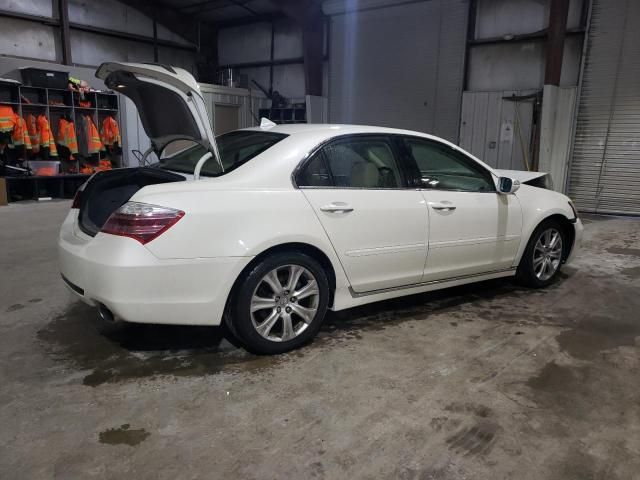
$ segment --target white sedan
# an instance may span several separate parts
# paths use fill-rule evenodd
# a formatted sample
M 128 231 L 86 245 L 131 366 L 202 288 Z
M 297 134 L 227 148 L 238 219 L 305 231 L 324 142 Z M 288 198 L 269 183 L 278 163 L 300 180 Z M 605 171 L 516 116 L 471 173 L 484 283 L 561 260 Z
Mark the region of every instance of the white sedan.
M 262 127 L 231 132 L 214 139 L 202 97 L 194 78 L 181 69 L 154 65 L 107 63 L 98 68 L 97 77 L 135 102 L 153 147 L 144 155 L 151 165 L 97 173 L 81 188 L 60 231 L 59 244 L 61 274 L 67 286 L 87 304 L 98 306 L 103 318 L 145 323 L 227 326 L 252 352 L 272 354 L 288 351 L 310 341 L 318 333 L 327 309 L 340 310 L 385 299 L 501 277 L 515 276 L 519 282 L 536 288 L 548 285 L 577 249 L 584 229 L 568 197 L 540 186 L 543 173 L 497 171 L 450 142 L 423 133 L 379 127 L 335 125 L 274 125 L 266 122 Z

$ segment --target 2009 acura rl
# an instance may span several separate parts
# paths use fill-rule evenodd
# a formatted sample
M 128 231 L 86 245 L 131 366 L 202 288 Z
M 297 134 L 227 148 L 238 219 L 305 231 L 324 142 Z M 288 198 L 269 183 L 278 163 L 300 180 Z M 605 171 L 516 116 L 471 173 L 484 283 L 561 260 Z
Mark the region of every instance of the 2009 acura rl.
M 99 68 L 96 75 L 136 104 L 144 127 L 159 161 L 149 166 L 95 173 L 79 192 L 59 234 L 60 269 L 65 283 L 86 303 L 98 306 L 104 315 L 132 322 L 201 325 L 226 324 L 249 350 L 260 353 L 281 353 L 306 343 L 317 334 L 327 309 L 339 310 L 375 301 L 499 277 L 515 276 L 518 281 L 535 288 L 547 285 L 576 250 L 583 230 L 571 201 L 564 195 L 534 185 L 544 173 L 497 171 L 451 143 L 426 134 L 389 128 L 337 125 L 270 125 L 228 133 L 214 139 L 199 87 L 191 75 L 180 69 L 156 65 L 107 63 Z

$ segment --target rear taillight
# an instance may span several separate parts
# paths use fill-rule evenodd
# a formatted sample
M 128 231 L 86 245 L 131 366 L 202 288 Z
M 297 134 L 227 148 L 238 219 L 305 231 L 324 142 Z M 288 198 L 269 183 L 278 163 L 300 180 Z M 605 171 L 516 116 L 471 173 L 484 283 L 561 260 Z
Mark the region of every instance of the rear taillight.
M 185 213 L 182 211 L 165 207 L 136 202 L 128 202 L 121 207 L 110 216 L 102 228 L 101 232 L 111 234 L 133 238 L 143 244 L 150 242 L 166 231 L 183 217 Z

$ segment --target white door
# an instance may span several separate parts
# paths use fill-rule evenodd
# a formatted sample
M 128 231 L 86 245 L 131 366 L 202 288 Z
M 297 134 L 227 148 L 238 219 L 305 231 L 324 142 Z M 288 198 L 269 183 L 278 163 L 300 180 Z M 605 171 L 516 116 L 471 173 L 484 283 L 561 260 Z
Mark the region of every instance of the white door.
M 520 243 L 522 216 L 520 205 L 516 196 L 497 193 L 493 176 L 486 168 L 471 158 L 443 143 L 411 137 L 404 137 L 405 146 L 415 161 L 423 188 L 421 192 L 428 208 L 430 229 L 427 261 L 422 281 L 430 281 L 489 272 L 511 268 Z
M 357 135 L 338 139 L 322 148 L 303 168 L 297 178 L 297 183 L 314 209 L 328 236 L 344 268 L 354 292 L 364 292 L 407 285 L 421 282 L 427 250 L 428 216 L 422 192 L 406 187 L 406 181 L 399 168 L 390 140 L 383 136 L 361 136 Z

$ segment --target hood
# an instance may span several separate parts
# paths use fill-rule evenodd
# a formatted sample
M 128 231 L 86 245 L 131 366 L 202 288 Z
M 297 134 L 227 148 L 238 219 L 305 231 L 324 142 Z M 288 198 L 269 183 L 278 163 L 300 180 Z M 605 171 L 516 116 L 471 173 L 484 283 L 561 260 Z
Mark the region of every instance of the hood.
M 216 154 L 214 136 L 200 89 L 193 76 L 185 70 L 180 68 L 156 64 L 108 62 L 101 65 L 96 72 L 96 77 L 103 80 L 107 87 L 131 99 L 136 106 L 144 129 L 157 153 L 170 141 L 177 138 L 190 138 L 213 148 Z
M 522 183 L 524 183 L 544 176 L 548 174 L 545 172 L 535 172 L 527 171 L 511 170 L 507 170 L 493 169 L 493 171 L 496 175 L 510 178 L 514 180 L 518 180 Z

